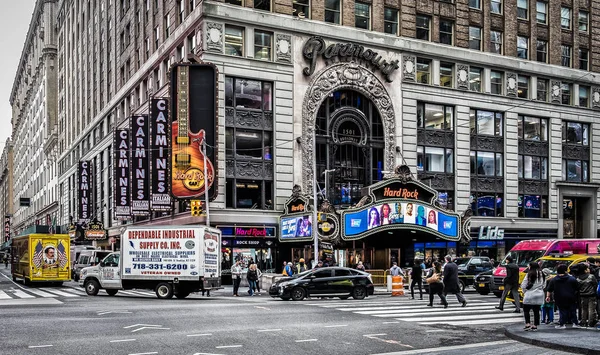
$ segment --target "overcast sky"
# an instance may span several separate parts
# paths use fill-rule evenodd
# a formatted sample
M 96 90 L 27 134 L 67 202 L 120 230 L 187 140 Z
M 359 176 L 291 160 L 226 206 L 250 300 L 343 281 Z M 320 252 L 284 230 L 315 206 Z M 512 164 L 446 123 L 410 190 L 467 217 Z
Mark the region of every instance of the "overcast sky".
M 0 32 L 2 35 L 0 38 L 0 46 L 2 53 L 0 56 L 0 155 L 8 137 L 10 137 L 12 129 L 11 124 L 11 117 L 12 113 L 9 101 L 12 88 L 16 73 L 17 68 L 21 55 L 36 0 L 18 0 L 13 1 L 0 12 Z

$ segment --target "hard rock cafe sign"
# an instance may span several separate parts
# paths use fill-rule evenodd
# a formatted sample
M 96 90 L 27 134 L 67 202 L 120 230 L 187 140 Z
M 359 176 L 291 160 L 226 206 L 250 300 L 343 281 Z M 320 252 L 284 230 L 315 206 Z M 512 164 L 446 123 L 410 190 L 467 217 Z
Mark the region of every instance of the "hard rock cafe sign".
M 353 60 L 367 65 L 374 69 L 380 70 L 387 82 L 392 82 L 391 75 L 395 70 L 399 68 L 399 60 L 394 60 L 389 62 L 383 58 L 379 53 L 370 49 L 366 49 L 361 45 L 349 42 L 345 43 L 332 43 L 327 46 L 323 38 L 319 36 L 314 36 L 305 42 L 303 49 L 303 55 L 305 59 L 309 61 L 309 66 L 303 69 L 304 75 L 311 76 L 315 70 L 317 58 L 321 55 L 325 60 L 332 61 L 348 61 Z

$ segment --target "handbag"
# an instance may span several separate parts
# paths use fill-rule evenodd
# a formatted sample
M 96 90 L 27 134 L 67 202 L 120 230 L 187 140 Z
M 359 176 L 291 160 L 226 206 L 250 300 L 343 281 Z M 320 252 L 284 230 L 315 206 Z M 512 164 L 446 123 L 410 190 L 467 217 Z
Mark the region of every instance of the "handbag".
M 429 284 L 435 283 L 439 282 L 440 278 L 438 273 L 433 273 L 431 277 L 426 278 L 426 283 Z

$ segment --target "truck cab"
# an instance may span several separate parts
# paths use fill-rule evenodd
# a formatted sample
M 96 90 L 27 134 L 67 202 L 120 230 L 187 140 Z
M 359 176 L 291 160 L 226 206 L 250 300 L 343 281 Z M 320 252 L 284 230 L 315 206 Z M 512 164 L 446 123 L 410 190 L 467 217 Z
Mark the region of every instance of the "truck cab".
M 116 252 L 108 255 L 97 265 L 84 268 L 81 270 L 79 282 L 80 286 L 84 287 L 87 294 L 93 296 L 97 295 L 100 289 L 105 289 L 110 296 L 116 295 L 118 291 L 122 289 L 122 285 L 120 275 L 120 269 L 119 265 L 120 257 L 120 253 Z

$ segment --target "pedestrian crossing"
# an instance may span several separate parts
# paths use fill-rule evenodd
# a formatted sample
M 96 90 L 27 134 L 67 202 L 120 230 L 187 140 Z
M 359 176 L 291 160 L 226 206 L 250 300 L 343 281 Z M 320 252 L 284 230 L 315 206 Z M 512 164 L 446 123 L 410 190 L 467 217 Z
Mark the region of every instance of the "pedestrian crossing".
M 88 297 L 84 289 L 80 289 L 69 287 L 41 287 L 37 288 L 31 287 L 12 287 L 8 288 L 0 289 L 0 301 L 16 299 L 34 299 L 38 298 L 45 299 L 71 299 L 79 297 Z M 119 291 L 115 297 L 123 296 L 128 297 L 139 297 L 156 298 L 155 292 L 149 291 L 127 290 L 129 291 Z M 104 290 L 100 290 L 99 296 L 106 296 L 107 294 Z
M 311 306 L 323 308 L 334 309 L 338 311 L 379 318 L 389 324 L 398 321 L 412 322 L 422 325 L 438 325 L 442 324 L 456 326 L 487 325 L 496 325 L 523 322 L 523 315 L 512 312 L 509 306 L 504 312 L 494 309 L 498 304 L 498 299 L 490 296 L 472 295 L 467 295 L 468 307 L 461 307 L 453 295 L 448 295 L 449 307 L 445 309 L 439 303 L 439 298 L 434 299 L 434 307 L 427 307 L 428 295 L 424 295 L 424 300 L 411 300 L 408 296 L 391 298 L 379 297 L 363 301 L 353 300 L 342 301 L 326 300 L 304 304 Z

